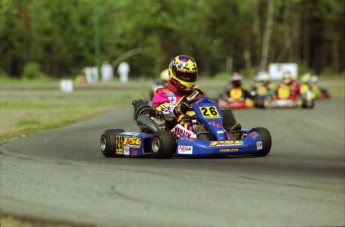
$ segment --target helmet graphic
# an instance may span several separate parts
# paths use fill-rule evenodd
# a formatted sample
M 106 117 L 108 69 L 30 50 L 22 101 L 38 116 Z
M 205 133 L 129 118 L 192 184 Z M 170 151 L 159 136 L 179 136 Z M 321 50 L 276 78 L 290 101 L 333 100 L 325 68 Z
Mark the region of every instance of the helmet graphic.
M 174 92 L 176 93 L 179 92 L 184 92 L 189 91 L 195 87 L 195 83 L 197 79 L 198 71 L 197 65 L 196 61 L 192 58 L 186 55 L 179 55 L 172 59 L 169 65 L 169 77 L 168 88 Z

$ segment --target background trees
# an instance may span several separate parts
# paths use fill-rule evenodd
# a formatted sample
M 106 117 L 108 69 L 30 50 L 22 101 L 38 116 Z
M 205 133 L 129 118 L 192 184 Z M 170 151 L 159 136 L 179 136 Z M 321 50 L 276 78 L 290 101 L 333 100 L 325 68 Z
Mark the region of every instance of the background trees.
M 218 72 L 229 70 L 226 65 L 227 60 L 232 59 L 231 70 L 253 72 L 260 68 L 266 68 L 269 62 L 295 62 L 316 73 L 339 74 L 345 70 L 344 51 L 344 0 L 245 0 L 219 0 L 215 1 L 201 0 L 196 1 L 182 0 L 25 0 L 0 0 L 0 34 L 1 70 L 13 77 L 21 77 L 25 64 L 38 63 L 45 74 L 55 77 L 80 74 L 83 67 L 95 64 L 95 1 L 99 1 L 100 35 L 101 61 L 108 61 L 117 64 L 119 59 L 129 61 L 134 76 L 156 76 L 168 63 L 171 58 L 178 54 L 188 54 L 196 58 L 199 64 L 201 73 L 211 76 Z

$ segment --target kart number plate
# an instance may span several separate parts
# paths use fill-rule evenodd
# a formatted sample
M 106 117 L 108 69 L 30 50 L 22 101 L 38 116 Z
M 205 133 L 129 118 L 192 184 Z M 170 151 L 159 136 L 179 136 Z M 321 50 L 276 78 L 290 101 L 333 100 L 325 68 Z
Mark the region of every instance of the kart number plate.
M 213 118 L 211 119 L 216 118 L 220 118 L 220 116 L 216 107 L 212 106 L 208 106 L 206 107 L 199 107 L 203 117 L 206 119 Z

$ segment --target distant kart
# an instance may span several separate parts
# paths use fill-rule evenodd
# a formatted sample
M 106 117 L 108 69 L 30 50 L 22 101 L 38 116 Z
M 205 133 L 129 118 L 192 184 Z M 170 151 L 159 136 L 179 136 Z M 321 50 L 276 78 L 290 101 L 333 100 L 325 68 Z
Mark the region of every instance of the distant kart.
M 248 97 L 244 97 L 244 96 L 243 92 L 241 88 L 232 88 L 229 93 L 230 93 L 229 96 L 225 94 L 224 94 L 220 97 L 217 100 L 218 106 L 223 107 L 229 107 L 233 109 L 243 109 L 252 108 L 254 105 L 254 101 L 253 99 Z
M 123 156 L 140 157 L 148 156 L 159 158 L 170 158 L 173 156 L 190 157 L 207 156 L 240 155 L 249 154 L 253 156 L 265 156 L 270 152 L 271 146 L 271 136 L 268 130 L 261 127 L 250 129 L 236 129 L 232 127 L 236 122 L 230 108 L 224 108 L 220 109 L 215 101 L 207 97 L 189 100 L 185 105 L 188 106 L 188 110 L 184 112 L 182 121 L 171 130 L 167 130 L 162 127 L 163 123 L 162 118 L 153 119 L 150 115 L 139 115 L 137 118 L 137 123 L 140 128 L 140 132 L 126 132 L 122 129 L 107 129 L 101 136 L 100 143 L 101 151 L 105 157 L 119 157 Z M 137 101 L 133 101 L 134 106 Z
M 146 98 L 150 101 L 151 101 L 157 89 L 162 88 L 166 88 L 167 85 L 163 85 L 161 81 L 159 80 L 155 80 L 153 86 L 152 84 L 152 88 L 148 91 L 148 98 Z
M 315 104 L 316 96 L 315 92 L 313 92 L 312 87 L 308 84 L 306 84 L 302 83 L 300 89 L 300 97 L 302 101 L 301 107 L 304 108 L 314 108 Z
M 261 85 L 257 85 L 251 89 L 250 93 L 253 98 L 255 107 L 259 108 L 263 108 L 267 107 L 264 105 L 267 103 L 271 103 L 272 99 L 273 101 L 273 95 L 271 94 L 275 92 L 271 89 L 270 91 L 266 86 Z
M 304 87 L 302 84 L 300 94 L 299 96 L 295 98 L 291 98 L 290 92 L 291 94 L 291 92 L 289 87 L 282 87 L 278 89 L 277 94 L 273 99 L 269 100 L 265 100 L 264 104 L 264 108 L 314 108 L 315 102 L 315 96 L 313 92 L 307 87 Z
M 318 98 L 323 99 L 327 99 L 331 98 L 331 96 L 328 90 L 324 88 L 320 88 L 320 93 Z
M 153 86 L 152 84 L 152 88 L 149 90 L 145 91 L 144 95 L 143 95 L 145 103 L 149 104 L 150 106 L 152 103 L 152 99 L 157 89 L 162 88 L 166 88 L 166 86 L 163 86 L 160 80 L 155 80 Z M 136 116 L 134 111 L 133 115 L 134 113 L 133 117 L 135 121 L 136 120 Z

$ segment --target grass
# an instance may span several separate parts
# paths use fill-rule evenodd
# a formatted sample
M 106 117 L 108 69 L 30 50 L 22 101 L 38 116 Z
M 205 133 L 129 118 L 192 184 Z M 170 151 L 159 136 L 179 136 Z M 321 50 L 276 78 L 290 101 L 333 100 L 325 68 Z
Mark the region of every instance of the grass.
M 0 100 L 0 142 L 4 142 L 14 138 L 21 137 L 41 131 L 64 126 L 85 119 L 110 111 L 114 110 L 124 104 L 128 104 L 135 99 L 142 98 L 145 91 L 149 89 L 151 85 L 150 82 L 132 82 L 125 85 L 121 85 L 116 81 L 106 84 L 101 83 L 88 85 L 82 84 L 76 84 L 74 92 L 61 92 L 59 89 L 59 81 L 34 81 L 30 84 L 27 80 L 23 82 L 14 80 L 11 84 L 8 80 L 5 84 L 1 83 Z

